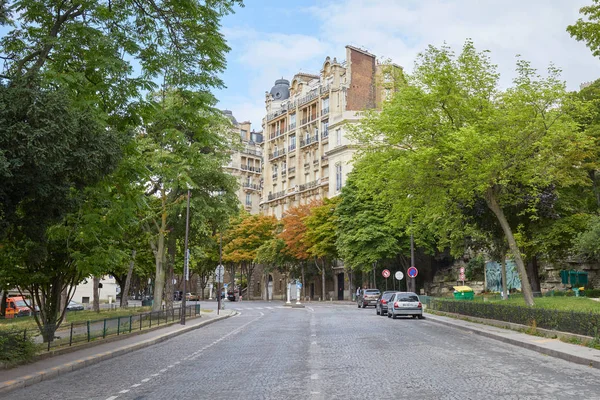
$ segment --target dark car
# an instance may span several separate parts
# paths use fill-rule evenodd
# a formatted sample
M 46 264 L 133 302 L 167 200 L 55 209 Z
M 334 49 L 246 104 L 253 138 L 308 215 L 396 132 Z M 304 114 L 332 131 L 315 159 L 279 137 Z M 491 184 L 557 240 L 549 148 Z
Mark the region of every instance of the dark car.
M 360 309 L 361 305 L 363 309 L 367 306 L 372 306 L 376 307 L 377 302 L 378 298 L 381 293 L 378 289 L 362 289 L 357 299 L 357 304 Z
M 173 296 L 173 300 L 176 301 L 181 301 L 183 296 L 183 292 L 181 291 L 175 291 Z
M 388 305 L 387 305 L 390 299 L 396 292 L 394 291 L 384 291 L 379 297 L 377 301 L 376 308 L 376 314 L 379 315 L 383 316 L 387 313 Z
M 81 304 L 71 300 L 67 306 L 67 311 L 81 311 L 85 309 L 85 307 Z

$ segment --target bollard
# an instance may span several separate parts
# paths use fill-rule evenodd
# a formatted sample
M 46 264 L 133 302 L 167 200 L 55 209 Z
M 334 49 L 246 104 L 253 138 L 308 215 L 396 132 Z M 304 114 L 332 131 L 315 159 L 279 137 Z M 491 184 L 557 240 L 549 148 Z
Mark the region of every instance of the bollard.
M 103 322 L 103 338 L 107 337 L 106 336 L 106 319 L 104 319 Z
M 73 323 L 72 321 L 70 329 L 70 333 L 69 346 L 73 345 L 72 344 L 73 334 Z
M 90 322 L 88 319 L 87 324 L 87 341 L 90 342 Z
M 120 334 L 120 318 L 122 317 L 118 317 L 118 320 L 117 323 L 118 321 L 117 332 L 118 337 Z

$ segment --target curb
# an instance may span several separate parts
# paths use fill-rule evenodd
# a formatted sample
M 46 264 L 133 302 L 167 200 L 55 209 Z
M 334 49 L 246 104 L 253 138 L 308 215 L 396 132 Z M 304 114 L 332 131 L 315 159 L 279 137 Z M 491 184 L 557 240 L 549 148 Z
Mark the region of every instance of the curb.
M 14 390 L 27 387 L 39 382 L 49 380 L 61 375 L 110 359 L 144 348 L 160 343 L 167 340 L 214 323 L 221 320 L 237 315 L 237 311 L 232 314 L 224 316 L 219 316 L 192 326 L 190 326 L 174 332 L 164 334 L 160 336 L 137 343 L 119 348 L 65 364 L 44 370 L 32 375 L 28 375 L 16 380 L 7 381 L 0 384 L 0 394 L 4 394 Z
M 600 369 L 600 363 L 596 360 L 578 356 L 568 353 L 546 348 L 533 343 L 529 343 L 514 339 L 490 332 L 481 330 L 447 321 L 437 319 L 429 314 L 426 319 L 437 324 L 448 326 L 489 338 L 537 352 L 546 355 L 593 368 Z

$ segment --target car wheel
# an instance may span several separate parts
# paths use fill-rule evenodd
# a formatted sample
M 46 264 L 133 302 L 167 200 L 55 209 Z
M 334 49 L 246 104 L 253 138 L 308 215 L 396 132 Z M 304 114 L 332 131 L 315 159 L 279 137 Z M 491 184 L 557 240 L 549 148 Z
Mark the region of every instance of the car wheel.
M 380 312 L 377 308 L 376 306 L 376 315 L 380 315 Z
M 417 318 L 417 315 L 412 315 L 412 318 L 415 319 Z
M 387 316 L 389 318 L 391 318 L 391 315 L 388 311 Z
M 363 303 L 362 308 L 366 308 L 366 304 Z
M 360 304 L 357 303 L 358 308 L 360 308 Z
M 426 318 L 422 315 L 418 315 L 418 319 L 424 319 Z
M 396 319 L 397 317 L 397 315 L 396 314 L 392 314 L 392 319 Z

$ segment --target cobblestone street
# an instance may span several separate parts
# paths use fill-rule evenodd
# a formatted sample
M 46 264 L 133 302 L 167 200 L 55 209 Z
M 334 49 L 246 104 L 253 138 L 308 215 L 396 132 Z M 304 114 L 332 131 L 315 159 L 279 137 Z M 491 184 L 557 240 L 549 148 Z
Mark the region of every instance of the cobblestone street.
M 6 399 L 98 399 L 102 400 L 149 399 L 366 399 L 598 399 L 600 391 L 600 371 L 574 364 L 424 320 L 401 319 L 393 320 L 375 315 L 374 308 L 358 309 L 354 306 L 338 304 L 309 304 L 305 309 L 290 309 L 277 302 L 226 303 L 229 309 L 238 309 L 239 315 L 180 336 L 149 348 L 126 355 L 4 395 Z

